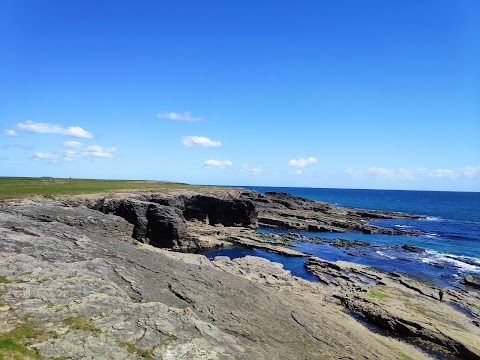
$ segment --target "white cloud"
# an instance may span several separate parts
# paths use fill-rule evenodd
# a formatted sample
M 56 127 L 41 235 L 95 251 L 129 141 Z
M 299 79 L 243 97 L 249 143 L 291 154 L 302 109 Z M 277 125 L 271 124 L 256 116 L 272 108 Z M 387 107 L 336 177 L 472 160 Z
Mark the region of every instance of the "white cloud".
M 252 175 L 258 175 L 262 173 L 263 171 L 263 169 L 258 167 L 254 167 L 248 164 L 246 164 L 242 166 L 239 171 L 242 172 L 248 172 Z
M 30 158 L 35 161 L 42 161 L 57 162 L 59 158 L 59 155 L 51 153 L 38 152 Z
M 17 124 L 17 128 L 22 130 L 45 134 L 60 134 L 68 136 L 84 138 L 93 138 L 93 134 L 77 126 L 65 127 L 57 124 L 43 123 L 38 123 L 28 120 L 23 123 Z
M 117 151 L 116 147 L 109 148 L 105 148 L 101 146 L 97 145 L 92 145 L 94 146 L 88 146 L 82 154 L 86 157 L 94 157 L 109 158 L 113 158 L 114 154 L 113 153 Z
M 92 134 L 87 131 L 86 131 L 80 127 L 73 126 L 73 127 L 67 127 L 63 133 L 65 135 L 76 137 L 85 138 L 93 138 L 93 134 Z
M 70 150 L 64 150 L 63 153 L 65 160 L 70 161 L 76 158 L 91 158 L 95 157 L 106 158 L 114 158 L 114 154 L 117 150 L 117 147 L 107 148 L 97 145 L 91 145 L 93 146 L 88 146 L 78 151 Z
M 210 167 L 223 168 L 230 166 L 234 165 L 233 164 L 230 160 L 215 160 L 211 159 L 206 161 L 202 164 L 202 165 L 206 167 Z
M 78 141 L 65 141 L 63 144 L 63 146 L 73 148 L 82 147 L 83 145 L 84 144 Z
M 480 166 L 476 167 L 465 167 L 461 169 L 462 175 L 467 178 L 471 179 L 472 178 L 480 177 Z
M 198 146 L 205 147 L 219 147 L 223 145 L 220 141 L 215 141 L 203 136 L 187 136 L 182 138 L 182 144 L 188 147 Z
M 302 171 L 301 170 L 297 170 L 294 172 L 298 175 L 301 175 L 302 173 Z
M 392 168 L 372 167 L 367 169 L 359 170 L 351 168 L 346 169 L 344 173 L 353 177 L 369 177 L 396 180 L 405 180 L 410 181 L 432 179 L 447 179 L 454 180 L 480 178 L 480 166 L 478 167 L 468 167 L 449 169 L 428 169 L 424 168 L 410 169 L 401 168 L 397 169 Z
M 3 130 L 2 133 L 7 136 L 16 136 L 19 134 L 14 130 L 9 129 L 7 130 Z
M 156 115 L 158 116 L 156 117 L 172 120 L 181 121 L 194 122 L 203 120 L 203 117 L 192 117 L 191 112 L 187 111 L 183 113 L 171 112 L 165 111 Z
M 80 157 L 80 153 L 72 150 L 64 150 L 63 153 L 64 156 L 71 159 L 75 158 Z
M 315 158 L 311 156 L 306 159 L 301 158 L 297 159 L 293 159 L 289 161 L 288 165 L 290 166 L 299 167 L 305 167 L 313 164 L 319 161 Z
M 114 158 L 114 154 L 117 150 L 117 147 L 107 148 L 98 145 L 94 145 L 85 147 L 79 142 L 73 142 L 79 144 L 69 144 L 67 145 L 78 147 L 74 149 L 76 150 L 68 149 L 64 150 L 60 153 L 51 153 L 37 152 L 35 155 L 31 156 L 31 160 L 39 161 L 58 162 L 63 161 L 70 162 L 76 159 L 89 158 L 91 159 L 96 157 L 101 158 Z

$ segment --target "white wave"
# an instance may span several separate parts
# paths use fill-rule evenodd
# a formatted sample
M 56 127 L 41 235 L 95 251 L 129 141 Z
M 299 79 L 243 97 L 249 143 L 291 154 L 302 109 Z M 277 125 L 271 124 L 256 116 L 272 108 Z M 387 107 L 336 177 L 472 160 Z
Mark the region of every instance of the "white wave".
M 412 228 L 412 226 L 406 225 L 397 225 L 399 224 L 395 225 L 395 227 L 402 228 Z
M 443 219 L 439 217 L 430 216 L 426 216 L 426 218 L 422 220 L 429 221 L 442 221 Z
M 480 259 L 472 257 L 464 256 L 457 256 L 449 254 L 441 253 L 432 250 L 428 250 L 424 252 L 429 256 L 427 257 L 422 257 L 421 261 L 424 263 L 433 264 L 444 264 L 453 267 L 457 269 L 461 272 L 478 273 L 480 274 Z
M 440 235 L 436 233 L 426 233 L 428 234 L 424 234 L 421 236 L 428 238 L 438 238 Z
M 445 256 L 450 258 L 456 260 L 472 265 L 480 267 L 480 259 L 472 257 L 466 256 L 458 256 L 446 254 Z
M 396 259 L 397 258 L 389 255 L 388 255 L 381 251 L 376 251 L 376 253 L 382 256 L 392 259 Z

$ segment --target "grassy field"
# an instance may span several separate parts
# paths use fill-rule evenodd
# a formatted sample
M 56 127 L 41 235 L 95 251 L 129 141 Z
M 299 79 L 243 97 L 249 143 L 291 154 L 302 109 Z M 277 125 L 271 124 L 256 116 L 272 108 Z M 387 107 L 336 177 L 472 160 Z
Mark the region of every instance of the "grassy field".
M 205 189 L 205 186 L 195 186 L 186 184 L 155 181 L 131 180 L 104 180 L 88 179 L 52 178 L 46 177 L 38 178 L 0 177 L 0 200 L 11 199 L 16 199 L 34 196 L 40 196 L 49 197 L 57 195 L 65 195 L 86 194 L 135 190 L 158 190 L 181 189 Z

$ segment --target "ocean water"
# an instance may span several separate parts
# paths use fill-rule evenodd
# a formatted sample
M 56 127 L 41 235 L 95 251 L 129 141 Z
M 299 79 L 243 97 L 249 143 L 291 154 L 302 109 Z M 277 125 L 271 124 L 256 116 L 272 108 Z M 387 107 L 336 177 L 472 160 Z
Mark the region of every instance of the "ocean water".
M 480 275 L 480 193 L 463 192 L 414 191 L 343 189 L 254 187 L 245 187 L 262 193 L 266 191 L 286 192 L 296 196 L 327 202 L 340 206 L 368 209 L 403 212 L 424 215 L 426 219 L 416 220 L 376 220 L 370 222 L 378 226 L 419 230 L 426 235 L 418 236 L 388 235 L 382 234 L 365 234 L 357 232 L 343 234 L 333 233 L 294 232 L 300 235 L 316 236 L 333 239 L 338 238 L 367 241 L 371 246 L 343 249 L 338 249 L 326 243 L 316 244 L 293 241 L 291 247 L 306 253 L 319 256 L 324 259 L 333 261 L 340 260 L 350 261 L 378 268 L 385 271 L 394 271 L 403 273 L 436 286 L 460 286 L 460 280 L 467 274 Z M 273 261 L 280 262 L 293 273 L 309 280 L 313 280 L 303 267 L 304 258 L 293 258 L 254 249 L 234 248 L 212 250 L 205 253 L 209 257 L 224 255 L 234 258 L 249 255 L 263 256 Z M 413 253 L 400 248 L 405 244 L 416 246 L 426 250 L 419 253 Z M 261 228 L 257 230 L 264 233 L 283 232 L 288 231 Z

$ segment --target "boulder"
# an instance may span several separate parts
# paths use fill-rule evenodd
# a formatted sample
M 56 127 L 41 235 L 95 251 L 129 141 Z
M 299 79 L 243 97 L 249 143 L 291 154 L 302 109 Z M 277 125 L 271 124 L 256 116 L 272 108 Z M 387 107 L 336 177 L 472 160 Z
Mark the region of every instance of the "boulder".
M 147 223 L 145 238 L 146 242 L 153 246 L 163 248 L 173 248 L 177 249 L 185 247 L 189 247 L 188 244 L 189 235 L 188 237 L 184 219 L 178 215 L 174 208 L 156 204 L 149 204 L 146 215 Z
M 462 282 L 466 285 L 473 286 L 471 287 L 476 287 L 480 288 L 480 277 L 478 276 L 470 275 L 466 275 L 463 280 Z

